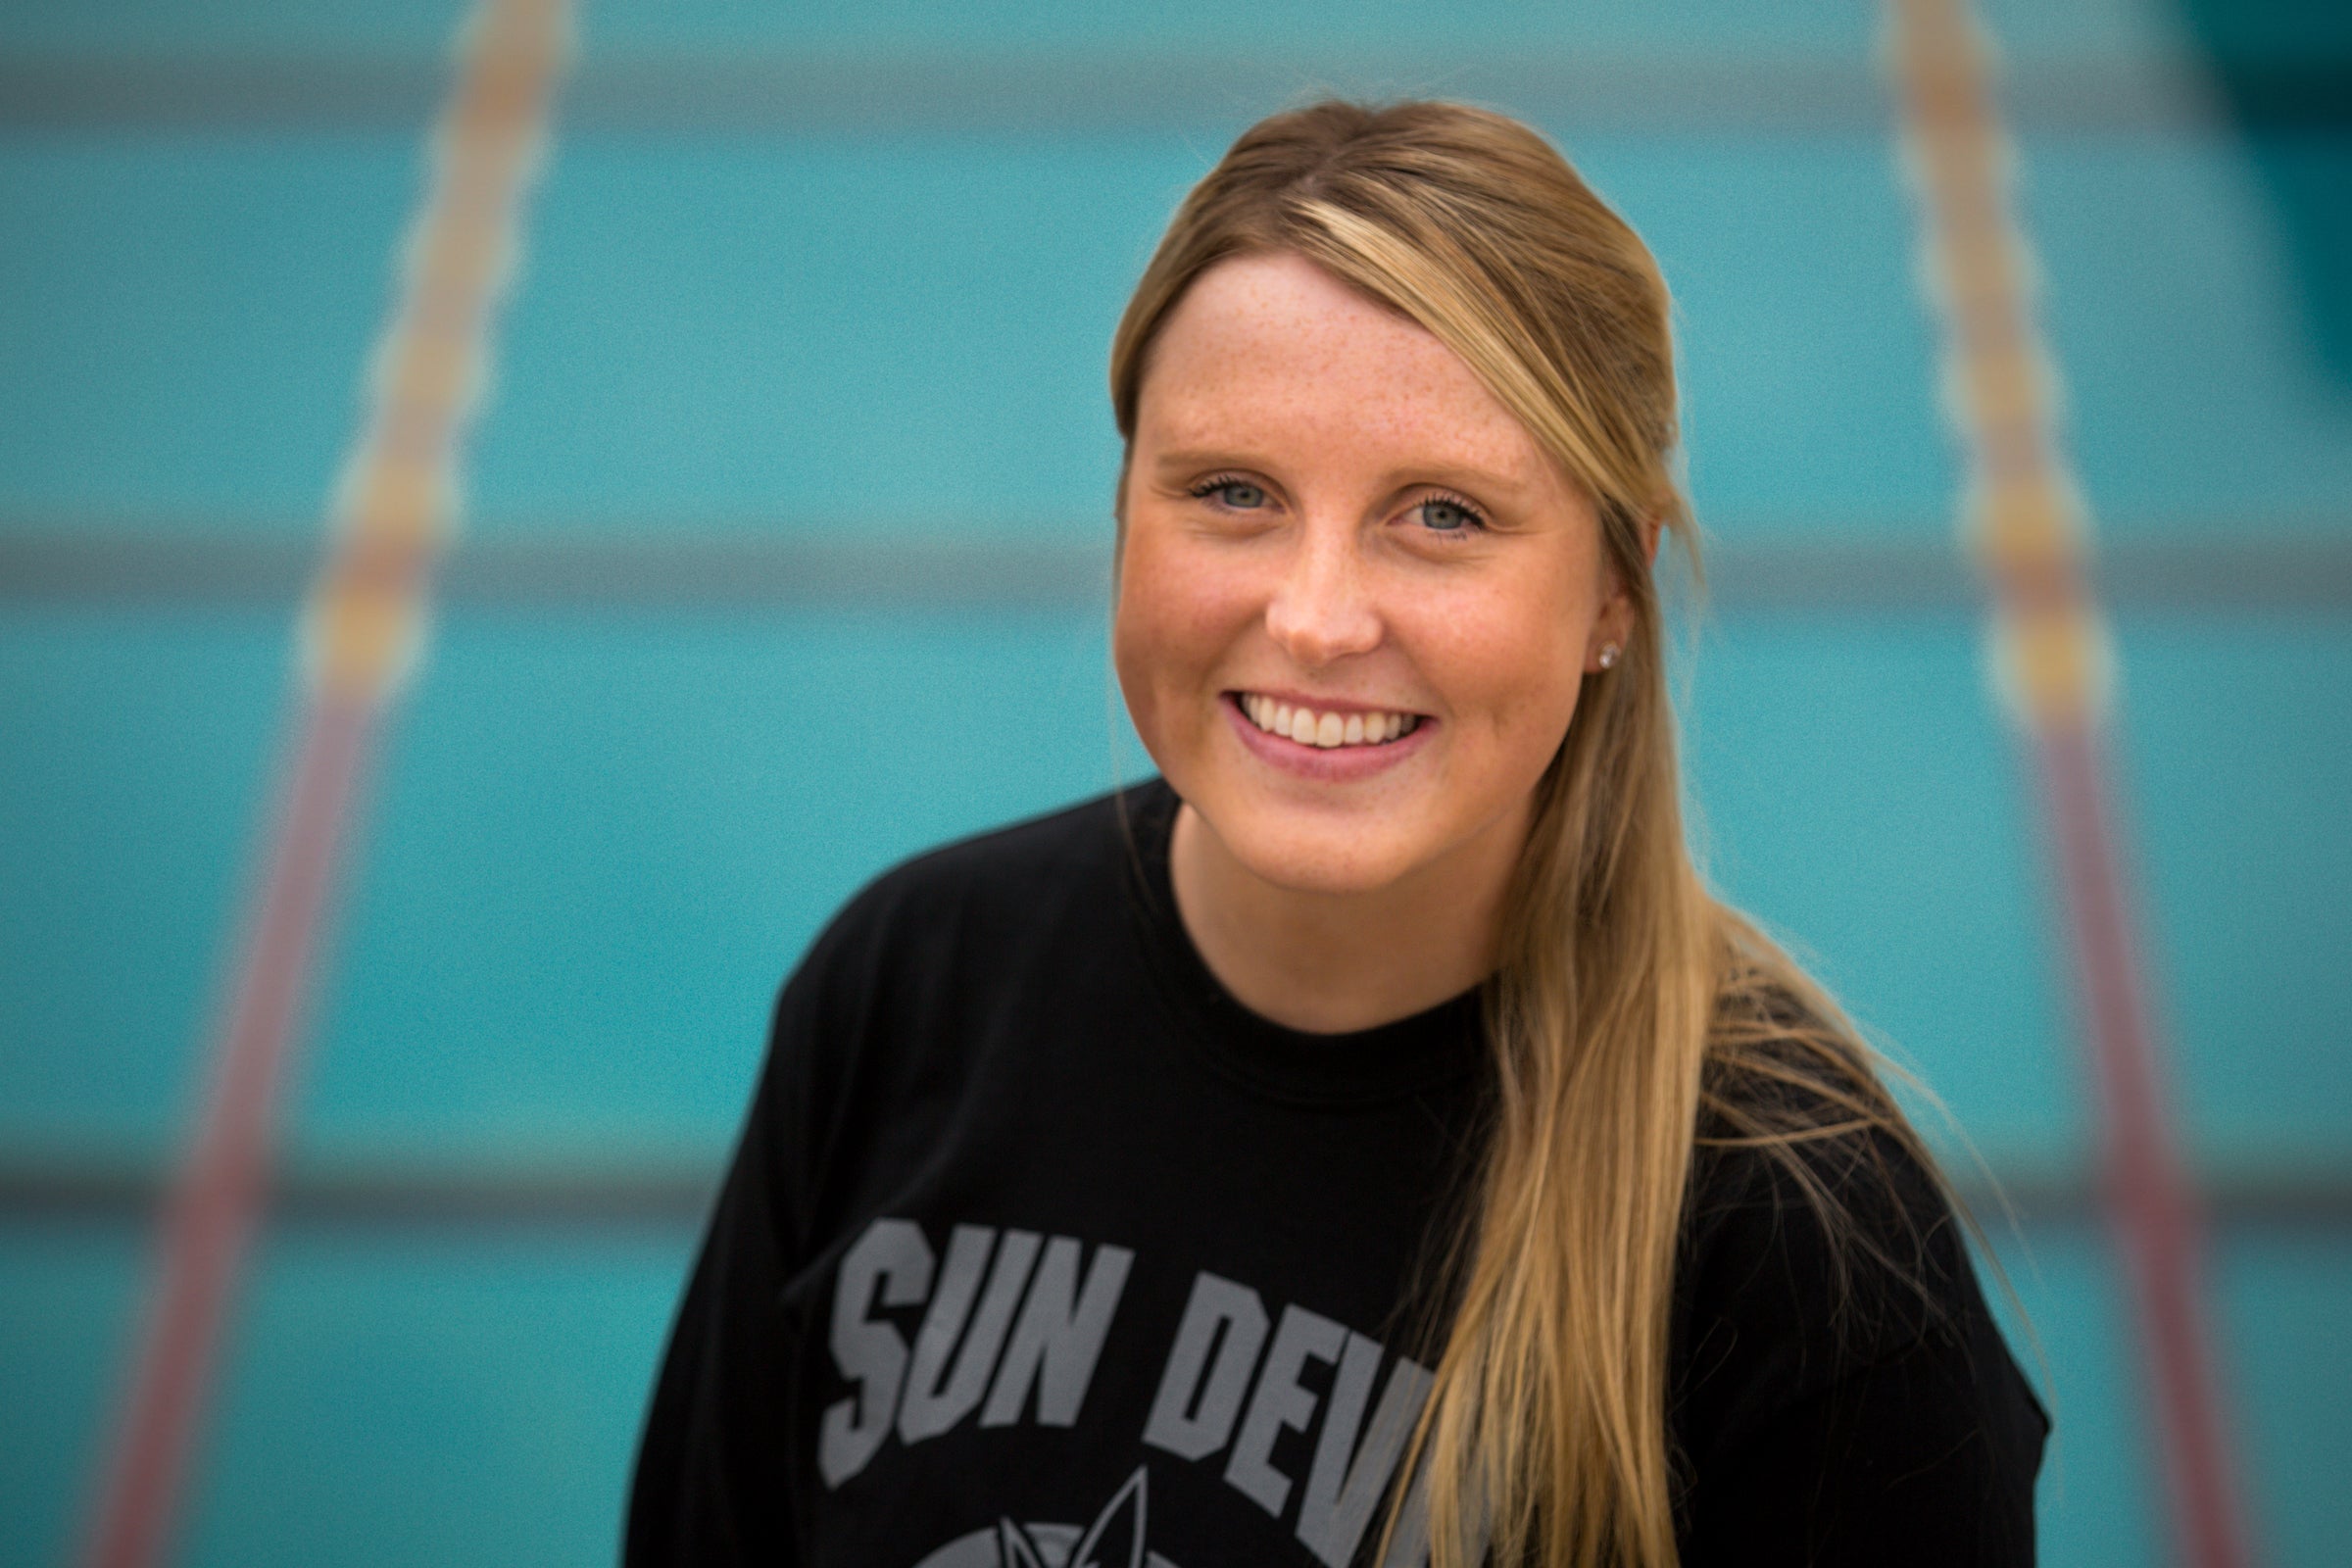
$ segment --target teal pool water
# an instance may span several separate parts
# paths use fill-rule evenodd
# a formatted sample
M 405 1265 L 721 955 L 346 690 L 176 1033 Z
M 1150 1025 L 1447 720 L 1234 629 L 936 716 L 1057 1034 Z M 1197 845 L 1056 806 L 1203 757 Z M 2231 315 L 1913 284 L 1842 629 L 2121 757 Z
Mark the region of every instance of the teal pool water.
M 558 126 L 468 463 L 458 551 L 544 566 L 570 545 L 916 559 L 947 545 L 1106 554 L 1115 447 L 1102 383 L 1110 326 L 1169 207 L 1269 96 L 1331 80 L 1473 91 L 1598 67 L 1660 86 L 1655 118 L 1547 96 L 1537 111 L 1655 247 L 1677 295 L 1691 485 L 1730 561 L 1826 563 L 1810 600 L 1722 611 L 1693 630 L 1685 719 L 1690 797 L 1711 877 L 1799 951 L 1942 1102 L 1996 1174 L 2057 1200 L 2001 1249 L 2038 1336 L 2059 1429 L 2040 1494 L 2045 1563 L 2119 1568 L 2170 1562 L 2130 1307 L 2095 1215 L 2096 1124 L 2034 781 L 1987 679 L 1978 609 L 1855 589 L 1838 564 L 1950 553 L 1957 479 L 1866 8 L 1828 4 L 1129 5 L 628 4 L 584 8 L 577 88 L 591 110 L 633 69 L 675 81 L 748 62 L 934 87 L 940 104 L 727 125 L 677 105 Z M 66 1561 L 149 1279 L 135 1182 L 179 1150 L 279 784 L 295 653 L 287 587 L 42 587 L 25 550 L 307 550 L 319 542 L 426 160 L 418 122 L 332 105 L 241 121 L 205 96 L 237 70 L 431 73 L 462 6 L 107 3 L 0 13 L 0 69 L 170 68 L 193 118 L 0 114 L 0 1568 Z M 1103 610 L 1065 590 L 812 596 L 505 592 L 486 579 L 438 609 L 423 664 L 379 738 L 282 1128 L 293 1169 L 691 1181 L 720 1160 L 749 1086 L 772 991 L 840 901 L 899 858 L 1147 773 L 1108 678 Z M 2020 74 L 2019 190 L 2095 536 L 2117 552 L 2193 546 L 2216 579 L 2118 604 L 2114 774 L 2174 1106 L 2194 1167 L 2226 1198 L 2210 1258 L 2217 1344 L 2265 1562 L 2324 1568 L 2352 1537 L 2351 1003 L 2352 420 L 2326 195 L 2352 179 L 2341 116 L 2278 123 L 2256 29 L 2141 0 L 1985 6 Z M 694 1237 L 676 1201 L 655 1215 L 460 1219 L 304 1210 L 266 1232 L 222 1360 L 177 1560 L 194 1565 L 606 1562 L 644 1390 Z M 2296 594 L 2238 592 L 2233 562 L 2283 542 L 2309 569 Z M 1027 121 L 956 73 L 1062 96 Z M 1751 75 L 1827 84 L 1813 108 L 1759 98 Z M 2313 32 L 2302 66 L 2335 71 L 2345 40 Z M 1157 84 L 1129 120 L 1110 81 Z M 1740 100 L 1712 119 L 1690 80 Z

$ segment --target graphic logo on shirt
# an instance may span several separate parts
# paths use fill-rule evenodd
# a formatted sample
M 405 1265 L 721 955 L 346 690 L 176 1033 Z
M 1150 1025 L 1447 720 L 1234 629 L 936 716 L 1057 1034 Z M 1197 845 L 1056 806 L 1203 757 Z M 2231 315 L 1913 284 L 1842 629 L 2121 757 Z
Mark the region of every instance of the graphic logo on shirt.
M 915 1568 L 1176 1568 L 1167 1558 L 1148 1549 L 1146 1542 L 1148 1477 L 1145 1467 L 1138 1467 L 1090 1524 L 1026 1523 L 1001 1518 L 995 1528 L 975 1531 L 937 1549 L 921 1560 Z
M 816 1468 L 829 1491 L 857 1479 L 887 1446 L 912 1450 L 956 1429 L 1075 1428 L 1104 1351 L 1160 1368 L 1150 1410 L 1122 1413 L 1101 1440 L 1156 1450 L 1209 1471 L 1330 1568 L 1348 1568 L 1379 1523 L 1433 1379 L 1429 1370 L 1366 1335 L 1296 1303 L 1269 1302 L 1256 1288 L 1198 1269 L 1172 1339 L 1137 1345 L 1112 1334 L 1136 1254 L 1117 1246 L 973 1224 L 954 1225 L 943 1253 L 915 1221 L 876 1218 L 842 1254 L 827 1341 L 845 1391 L 818 1414 Z M 1091 1524 L 1001 1522 L 935 1550 L 917 1568 L 1173 1568 L 1143 1545 L 1145 1478 L 1140 1468 Z M 1420 1476 L 1414 1479 L 1380 1568 L 1417 1568 L 1429 1558 Z

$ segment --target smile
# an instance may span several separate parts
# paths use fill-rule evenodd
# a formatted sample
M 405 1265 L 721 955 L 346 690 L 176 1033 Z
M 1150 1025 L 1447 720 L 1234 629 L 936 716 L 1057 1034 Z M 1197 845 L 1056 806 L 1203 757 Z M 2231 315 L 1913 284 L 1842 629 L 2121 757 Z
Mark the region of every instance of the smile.
M 1382 746 L 1396 741 L 1419 727 L 1422 715 L 1396 711 L 1357 710 L 1344 713 L 1295 705 L 1259 694 L 1242 693 L 1236 699 L 1244 714 L 1260 731 L 1320 749 Z

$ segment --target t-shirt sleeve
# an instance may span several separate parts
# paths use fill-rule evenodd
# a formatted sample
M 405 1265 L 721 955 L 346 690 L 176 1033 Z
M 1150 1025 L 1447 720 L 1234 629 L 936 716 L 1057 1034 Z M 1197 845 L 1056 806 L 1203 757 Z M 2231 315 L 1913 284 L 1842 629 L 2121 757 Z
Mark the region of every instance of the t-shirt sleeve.
M 669 1338 L 641 1439 L 622 1544 L 626 1568 L 674 1564 L 789 1566 L 799 1560 L 791 1497 L 791 1371 L 798 1328 L 786 1304 L 786 1286 L 808 1261 L 809 1205 L 828 1140 L 827 1109 L 839 1088 L 832 1081 L 862 1027 L 861 992 L 867 984 L 854 906 L 819 940 L 778 997 L 764 1064 Z
M 1919 1568 L 2017 1568 L 2034 1563 L 2033 1493 L 2048 1421 L 2003 1343 L 1979 1287 L 1961 1229 L 1940 1189 L 1916 1158 L 1886 1134 L 1856 1134 L 1812 1145 L 1801 1156 L 1835 1206 L 1826 1218 L 1791 1173 L 1752 1148 L 1704 1160 L 1677 1321 L 1676 1429 L 1681 1436 L 1684 1568 L 1879 1565 L 1896 1561 Z

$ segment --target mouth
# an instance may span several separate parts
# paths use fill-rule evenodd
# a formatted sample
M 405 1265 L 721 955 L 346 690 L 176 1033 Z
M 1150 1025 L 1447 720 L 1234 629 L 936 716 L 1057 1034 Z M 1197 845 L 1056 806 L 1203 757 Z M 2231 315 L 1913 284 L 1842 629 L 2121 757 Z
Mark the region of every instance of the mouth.
M 1417 731 L 1425 715 L 1399 710 L 1319 708 L 1257 693 L 1238 692 L 1227 695 L 1251 725 L 1265 734 L 1321 750 L 1373 749 L 1393 745 Z

